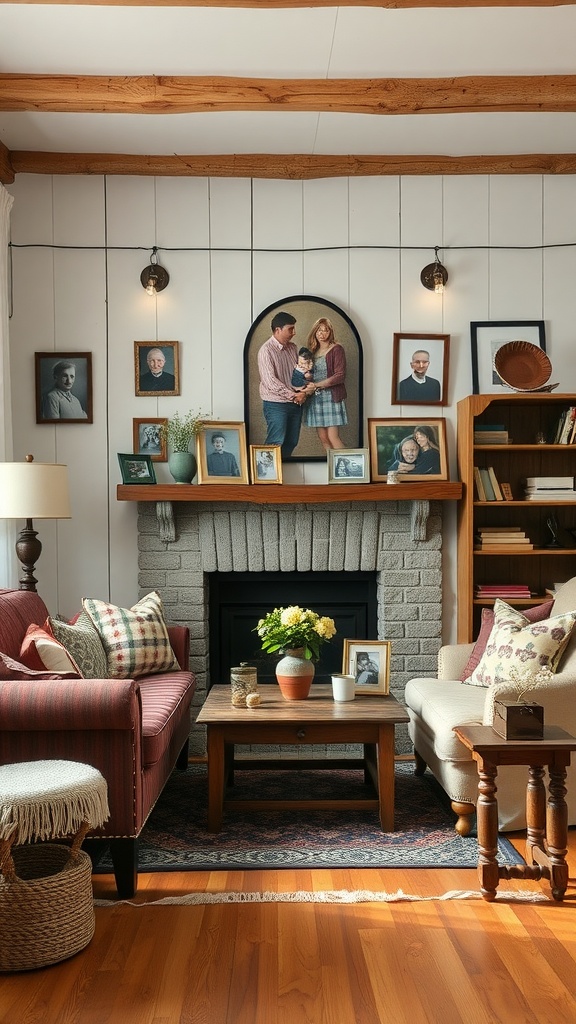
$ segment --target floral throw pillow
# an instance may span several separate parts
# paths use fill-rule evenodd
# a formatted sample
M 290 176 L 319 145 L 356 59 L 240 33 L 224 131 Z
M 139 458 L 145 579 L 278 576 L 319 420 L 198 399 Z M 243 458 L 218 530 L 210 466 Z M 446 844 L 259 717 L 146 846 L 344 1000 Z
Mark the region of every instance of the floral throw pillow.
M 460 677 L 461 681 L 473 685 L 481 685 L 473 683 L 472 678 L 474 671 L 479 664 L 489 639 L 494 623 L 494 614 L 493 609 L 483 608 L 479 633 L 467 663 Z M 528 621 L 533 623 L 548 618 L 553 607 L 553 601 L 551 600 L 526 609 L 523 614 Z
M 544 669 L 554 673 L 576 622 L 576 611 L 563 614 L 531 624 L 524 615 L 498 598 L 494 605 L 494 624 L 483 655 L 470 680 L 473 685 L 496 686 L 507 681 L 512 667 L 521 673 L 525 681 Z
M 73 625 L 51 617 L 47 621 L 54 636 L 66 649 L 78 665 L 84 678 L 103 679 L 108 678 L 108 668 L 107 655 L 100 636 L 89 615 L 83 609 Z
M 118 678 L 137 678 L 141 676 L 176 670 L 180 668 L 170 644 L 161 598 L 158 593 L 152 592 L 128 610 L 100 600 L 84 598 L 82 604 L 98 632 L 107 655 L 108 676 Z

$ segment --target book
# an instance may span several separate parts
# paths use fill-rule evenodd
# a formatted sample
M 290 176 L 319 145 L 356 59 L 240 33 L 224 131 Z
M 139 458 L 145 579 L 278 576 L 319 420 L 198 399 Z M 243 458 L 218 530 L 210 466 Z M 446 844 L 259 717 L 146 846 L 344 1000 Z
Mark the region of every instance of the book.
M 552 489 L 562 489 L 560 488 L 574 489 L 574 484 L 575 480 L 574 476 L 539 476 L 537 477 L 526 477 L 526 484 L 527 488 Z
M 547 489 L 549 490 L 537 490 L 525 493 L 525 500 L 543 501 L 542 502 L 553 500 L 555 502 L 563 501 L 572 502 L 576 502 L 576 491 L 563 489 L 559 490 Z
M 567 444 L 569 441 L 575 421 L 576 415 L 576 407 L 570 407 L 567 412 L 560 435 L 559 439 L 557 443 L 562 444 Z
M 496 500 L 500 501 L 504 500 L 502 492 L 499 484 L 493 467 L 489 465 L 488 471 L 494 492 Z
M 478 528 L 480 531 L 490 533 L 500 532 L 504 531 L 509 532 L 522 532 L 520 526 L 508 525 L 503 527 L 497 526 L 491 526 L 483 525 Z
M 480 473 L 486 496 L 486 501 L 494 501 L 496 500 L 494 491 L 488 470 L 485 468 L 480 468 Z
M 486 495 L 483 484 L 479 468 L 474 465 L 474 479 L 476 487 L 478 498 L 481 501 L 486 501 Z
M 519 544 L 515 545 L 498 544 L 482 546 L 475 546 L 475 550 L 490 554 L 521 554 L 534 549 L 534 545 L 531 542 L 524 545 Z

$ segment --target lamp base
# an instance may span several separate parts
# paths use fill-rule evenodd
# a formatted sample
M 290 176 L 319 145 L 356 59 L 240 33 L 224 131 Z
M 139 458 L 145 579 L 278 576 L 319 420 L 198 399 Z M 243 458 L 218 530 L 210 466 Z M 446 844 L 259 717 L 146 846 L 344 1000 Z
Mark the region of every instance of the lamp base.
M 27 591 L 36 592 L 36 588 L 37 580 L 34 575 L 35 565 L 39 558 L 42 550 L 42 545 L 38 538 L 37 532 L 33 528 L 33 523 L 31 519 L 26 519 L 26 527 L 21 530 L 16 545 L 16 551 L 18 558 L 23 566 L 24 572 L 19 582 L 19 589 Z

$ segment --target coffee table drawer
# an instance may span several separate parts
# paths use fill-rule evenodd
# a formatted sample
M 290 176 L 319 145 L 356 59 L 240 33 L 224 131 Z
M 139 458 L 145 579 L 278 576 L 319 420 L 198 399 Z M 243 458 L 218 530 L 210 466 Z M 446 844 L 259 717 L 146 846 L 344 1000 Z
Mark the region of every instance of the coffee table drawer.
M 218 730 L 222 735 L 225 743 L 244 744 L 264 744 L 268 745 L 289 744 L 377 743 L 379 728 L 378 723 L 332 722 L 328 724 L 318 723 L 279 723 L 263 722 L 258 724 L 232 723 L 218 726 Z

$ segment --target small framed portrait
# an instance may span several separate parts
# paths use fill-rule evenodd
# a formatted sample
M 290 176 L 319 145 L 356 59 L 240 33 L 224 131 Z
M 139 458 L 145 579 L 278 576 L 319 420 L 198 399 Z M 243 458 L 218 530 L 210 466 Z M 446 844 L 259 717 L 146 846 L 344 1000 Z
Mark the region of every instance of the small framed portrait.
M 510 393 L 515 390 L 503 382 L 494 367 L 495 356 L 500 347 L 513 341 L 527 341 L 546 351 L 545 322 L 537 320 L 515 321 L 470 322 L 471 339 L 472 388 L 473 394 Z
M 159 418 L 149 417 L 147 418 L 133 418 L 133 448 L 134 454 L 145 454 L 150 456 L 153 462 L 167 462 L 167 449 L 165 429 L 167 422 L 167 418 Z
M 125 484 L 156 484 L 156 477 L 151 455 L 141 455 L 118 453 L 118 458 L 122 476 L 122 482 Z
M 264 309 L 251 324 L 244 346 L 244 412 L 249 444 L 281 443 L 284 462 L 326 461 L 326 447 L 354 447 L 363 445 L 363 358 L 362 343 L 356 326 L 345 311 L 326 299 L 310 295 L 296 295 L 281 299 Z M 298 392 L 306 393 L 306 401 L 294 400 Z M 322 386 L 329 378 L 333 379 L 330 387 Z M 279 418 L 278 404 L 284 409 Z
M 391 404 L 414 405 L 433 405 L 442 406 L 447 404 L 450 335 L 404 333 L 395 333 L 393 341 L 393 359 Z
M 397 472 L 402 483 L 410 481 L 448 480 L 448 472 L 445 422 L 443 418 L 421 420 L 397 418 L 393 419 L 368 419 L 371 468 L 372 481 L 385 481 L 390 471 Z
M 355 694 L 389 694 L 390 657 L 391 641 L 373 641 L 344 639 L 342 672 L 355 677 Z
M 35 352 L 36 420 L 37 424 L 54 423 L 93 423 L 92 392 L 92 354 L 87 352 Z
M 365 448 L 355 449 L 329 449 L 327 462 L 328 468 L 328 483 L 343 483 L 370 483 L 369 449 Z
M 180 395 L 179 356 L 178 341 L 164 341 L 155 343 L 148 341 L 134 341 L 135 383 L 135 396 L 148 396 L 152 395 L 175 396 Z
M 236 484 L 248 484 L 245 426 L 243 422 L 204 421 L 201 432 L 197 436 L 198 483 L 203 484 L 217 483 Z
M 261 484 L 273 483 L 278 484 L 282 483 L 282 469 L 281 450 L 280 446 L 274 445 L 250 445 L 250 466 L 251 482 Z

